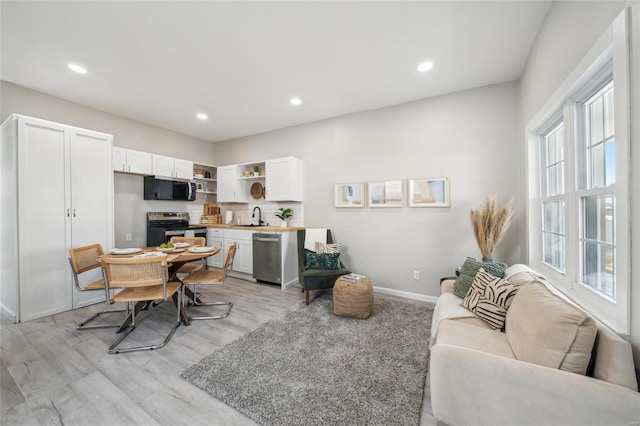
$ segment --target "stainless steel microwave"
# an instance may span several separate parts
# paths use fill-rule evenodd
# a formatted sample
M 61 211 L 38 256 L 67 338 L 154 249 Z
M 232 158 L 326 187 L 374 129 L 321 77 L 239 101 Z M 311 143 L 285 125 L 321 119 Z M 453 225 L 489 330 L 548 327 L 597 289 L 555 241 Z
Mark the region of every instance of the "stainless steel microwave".
M 183 181 L 177 181 L 160 179 L 154 176 L 144 176 L 144 200 L 162 200 L 185 201 L 194 201 L 196 198 L 196 186 L 195 182 Z

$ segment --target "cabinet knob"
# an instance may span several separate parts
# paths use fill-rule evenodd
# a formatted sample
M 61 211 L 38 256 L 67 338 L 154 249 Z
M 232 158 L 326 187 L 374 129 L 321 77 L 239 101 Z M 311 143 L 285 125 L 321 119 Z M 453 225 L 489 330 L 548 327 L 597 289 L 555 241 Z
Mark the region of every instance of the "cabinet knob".
M 70 209 L 67 208 L 66 211 L 66 216 L 69 217 L 70 217 Z

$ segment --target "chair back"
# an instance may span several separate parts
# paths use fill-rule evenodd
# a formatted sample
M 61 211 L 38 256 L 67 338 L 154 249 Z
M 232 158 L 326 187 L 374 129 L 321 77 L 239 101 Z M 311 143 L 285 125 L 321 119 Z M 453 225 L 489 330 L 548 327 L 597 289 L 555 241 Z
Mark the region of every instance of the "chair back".
M 237 248 L 237 242 L 233 242 L 227 249 L 225 255 L 223 266 L 224 274 L 225 279 L 227 274 L 227 273 L 231 271 L 233 266 L 234 259 Z
M 73 272 L 77 275 L 100 266 L 100 262 L 97 258 L 104 254 L 101 244 L 94 244 L 85 246 L 69 249 L 69 258 Z
M 305 242 L 306 234 L 306 230 L 302 229 L 297 231 L 297 239 L 298 255 L 299 273 L 305 271 L 306 259 Z M 326 241 L 329 245 L 334 242 L 332 236 L 331 230 L 327 229 L 327 235 Z
M 102 259 L 102 265 L 107 288 L 138 288 L 163 285 L 163 299 L 167 300 L 167 293 L 168 267 L 166 256 L 155 256 L 157 257 L 137 258 L 111 258 L 107 257 Z
M 100 267 L 102 263 L 97 259 L 104 254 L 101 244 L 94 244 L 85 246 L 69 249 L 69 260 L 73 275 L 75 287 L 79 290 L 83 290 L 80 285 L 79 278 L 78 276 L 84 272 Z
M 170 239 L 171 244 L 172 243 L 181 243 L 185 242 L 191 245 L 192 246 L 205 246 L 206 244 L 206 238 L 202 237 L 181 237 L 175 236 Z

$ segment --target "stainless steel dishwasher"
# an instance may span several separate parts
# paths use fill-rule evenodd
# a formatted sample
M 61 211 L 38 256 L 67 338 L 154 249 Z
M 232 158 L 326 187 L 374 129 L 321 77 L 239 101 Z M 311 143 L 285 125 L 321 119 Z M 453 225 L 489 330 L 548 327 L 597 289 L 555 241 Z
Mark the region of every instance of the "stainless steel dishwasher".
M 260 282 L 272 283 L 282 285 L 282 278 L 281 274 L 282 266 L 281 234 L 277 234 L 253 233 L 253 277 Z

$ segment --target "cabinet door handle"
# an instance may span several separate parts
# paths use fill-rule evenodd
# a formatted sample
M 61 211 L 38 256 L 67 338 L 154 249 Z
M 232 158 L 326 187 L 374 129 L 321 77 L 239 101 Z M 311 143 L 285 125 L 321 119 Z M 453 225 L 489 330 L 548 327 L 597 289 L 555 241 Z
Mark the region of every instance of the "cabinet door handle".
M 69 217 L 70 217 L 70 210 L 68 207 L 66 210 L 66 216 Z
M 128 169 L 129 173 L 131 171 L 131 167 L 129 164 Z
M 73 212 L 73 217 L 76 217 L 76 210 L 74 207 Z

